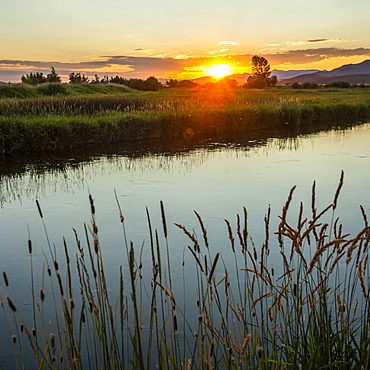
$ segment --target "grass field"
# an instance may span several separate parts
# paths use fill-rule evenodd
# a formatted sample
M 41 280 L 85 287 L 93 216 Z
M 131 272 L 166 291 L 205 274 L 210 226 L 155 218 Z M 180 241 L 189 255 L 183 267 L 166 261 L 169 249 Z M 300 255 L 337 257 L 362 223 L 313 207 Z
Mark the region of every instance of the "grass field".
M 247 90 L 243 89 L 206 91 L 164 90 L 157 92 L 139 92 L 116 85 L 84 85 L 72 86 L 57 85 L 63 87 L 67 92 L 48 97 L 41 96 L 36 87 L 17 85 L 2 88 L 26 90 L 20 98 L 0 98 L 0 153 L 59 150 L 87 145 L 104 145 L 131 140 L 159 138 L 173 138 L 191 140 L 201 137 L 210 137 L 231 139 L 236 136 L 267 129 L 299 134 L 321 129 L 328 129 L 366 121 L 370 119 L 370 92 L 366 89 L 342 89 L 296 90 L 285 88 L 277 88 L 266 90 Z

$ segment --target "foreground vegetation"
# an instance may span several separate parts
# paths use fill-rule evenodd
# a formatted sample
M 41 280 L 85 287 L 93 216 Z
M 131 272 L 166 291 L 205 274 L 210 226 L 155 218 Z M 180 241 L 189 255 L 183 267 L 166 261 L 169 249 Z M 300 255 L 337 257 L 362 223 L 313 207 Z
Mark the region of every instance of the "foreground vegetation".
M 230 138 L 261 130 L 280 130 L 291 133 L 302 133 L 367 121 L 370 117 L 370 93 L 367 89 L 351 90 L 295 90 L 280 88 L 265 90 L 254 90 L 236 89 L 226 90 L 218 89 L 207 91 L 168 90 L 157 92 L 138 92 L 119 85 L 80 84 L 76 85 L 52 84 L 44 84 L 39 87 L 19 85 L 20 89 L 26 88 L 34 91 L 39 88 L 64 88 L 68 90 L 68 95 L 59 94 L 51 97 L 41 97 L 37 96 L 23 99 L 0 99 L 0 153 L 57 150 L 79 147 L 89 144 L 104 145 L 131 140 L 158 138 L 177 138 L 188 140 L 201 137 Z
M 229 251 L 216 252 L 210 242 L 205 223 L 195 211 L 199 224 L 199 231 L 189 230 L 181 224 L 174 225 L 180 233 L 185 233 L 189 242 L 182 246 L 172 246 L 168 230 L 173 227 L 167 224 L 164 204 L 160 203 L 162 230 L 155 230 L 148 210 L 149 244 L 151 258 L 143 260 L 143 247 L 134 246 L 126 237 L 125 219 L 117 198 L 119 217 L 122 227 L 122 245 L 126 258 L 118 272 L 119 280 L 110 284 L 106 276 L 103 254 L 108 252 L 100 242 L 94 202 L 90 195 L 92 224 L 85 229 L 84 243 L 75 232 L 77 255 L 64 240 L 65 261 L 58 260 L 56 248 L 50 245 L 41 207 L 37 204 L 48 242 L 49 252 L 44 251 L 45 261 L 40 279 L 34 267 L 32 240 L 28 240 L 31 273 L 29 302 L 32 308 L 32 314 L 26 318 L 12 294 L 13 284 L 4 270 L 0 297 L 12 344 L 17 368 L 29 367 L 74 369 L 169 368 L 186 369 L 237 368 L 260 369 L 367 369 L 370 365 L 369 269 L 368 264 L 370 229 L 365 211 L 360 207 L 365 224 L 354 237 L 346 233 L 335 214 L 343 177 L 343 172 L 333 202 L 321 211 L 316 209 L 315 182 L 312 188 L 311 210 L 307 214 L 301 203 L 296 221 L 289 221 L 294 188 L 290 192 L 281 214 L 277 231 L 271 237 L 269 209 L 264 219 L 265 239 L 261 245 L 255 245 L 248 230 L 248 215 L 244 207 L 242 215 L 237 215 L 235 228 L 225 219 L 225 232 L 230 240 Z M 171 260 L 170 249 L 183 247 L 183 262 Z

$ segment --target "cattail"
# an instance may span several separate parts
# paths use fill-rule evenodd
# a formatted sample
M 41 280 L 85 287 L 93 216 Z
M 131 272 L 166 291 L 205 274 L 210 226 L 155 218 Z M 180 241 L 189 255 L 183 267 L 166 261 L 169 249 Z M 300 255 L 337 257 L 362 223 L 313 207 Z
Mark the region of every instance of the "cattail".
M 230 348 L 229 346 L 228 351 L 231 356 L 233 353 L 233 351 L 231 347 Z
M 72 311 L 75 307 L 75 303 L 72 297 L 70 300 L 70 307 Z
M 163 229 L 165 238 L 167 238 L 167 229 L 165 213 L 163 202 L 161 199 L 160 203 L 161 213 Z
M 54 350 L 55 346 L 55 336 L 52 332 L 50 335 L 51 348 L 52 347 Z
M 16 344 L 17 340 L 17 337 L 14 335 L 12 335 L 12 340 L 13 344 Z
M 203 316 L 201 315 L 198 316 L 198 321 L 201 322 L 202 322 L 203 318 Z
M 174 330 L 176 333 L 178 329 L 177 318 L 176 312 L 176 308 L 174 305 L 172 309 L 173 313 L 173 320 Z
M 92 194 L 89 194 L 89 198 L 91 213 L 93 215 L 95 214 L 95 210 L 94 201 L 91 195 Z
M 263 356 L 264 354 L 264 349 L 262 347 L 258 346 L 257 351 L 257 355 L 260 360 Z
M 41 288 L 40 291 L 40 298 L 43 303 L 45 299 L 45 292 L 43 288 Z
M 8 278 L 6 273 L 7 272 L 3 271 L 3 276 L 5 284 L 8 288 L 9 285 Z
M 86 319 L 84 311 L 82 311 L 81 316 L 82 323 L 85 323 L 86 321 Z
M 63 297 L 64 293 L 63 286 L 61 277 L 59 273 L 57 273 L 57 277 L 60 289 L 61 294 Z
M 15 304 L 12 299 L 8 296 L 6 296 L 6 297 L 8 301 L 8 303 L 11 309 L 15 312 L 17 311 L 16 305 Z
M 47 270 L 48 275 L 51 276 L 51 272 L 52 272 L 50 267 L 48 267 Z
M 217 253 L 215 257 L 214 261 L 211 268 L 208 280 L 209 285 L 210 284 L 216 267 L 219 257 L 220 253 Z
M 20 327 L 21 332 L 24 332 L 24 323 L 22 323 L 21 322 Z
M 32 333 L 35 338 L 36 336 L 36 329 L 34 328 L 32 328 Z
M 29 254 L 32 254 L 32 242 L 29 238 L 28 240 L 28 246 Z
M 59 269 L 59 265 L 57 261 L 58 260 L 54 260 L 54 267 L 57 272 Z
M 42 213 L 41 208 L 37 199 L 36 198 L 36 203 L 40 217 L 43 218 L 43 214 Z

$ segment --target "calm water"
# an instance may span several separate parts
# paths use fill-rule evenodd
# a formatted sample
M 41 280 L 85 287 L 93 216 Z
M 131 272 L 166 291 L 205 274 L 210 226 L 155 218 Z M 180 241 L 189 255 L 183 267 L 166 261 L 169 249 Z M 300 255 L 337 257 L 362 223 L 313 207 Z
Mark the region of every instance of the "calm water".
M 312 182 L 316 180 L 317 206 L 320 210 L 332 202 L 342 170 L 346 174 L 336 213 L 340 218 L 346 232 L 357 233 L 363 226 L 359 205 L 370 215 L 370 124 L 364 124 L 344 131 L 331 131 L 294 138 L 267 138 L 258 141 L 253 138 L 246 143 L 235 145 L 208 143 L 191 148 L 167 148 L 139 146 L 123 154 L 113 151 L 106 155 L 73 155 L 40 159 L 3 158 L 0 171 L 0 270 L 8 273 L 14 299 L 18 302 L 19 310 L 30 312 L 28 238 L 33 240 L 35 270 L 40 271 L 44 262 L 43 251 L 48 251 L 44 229 L 34 200 L 40 201 L 49 238 L 62 260 L 64 236 L 72 254 L 76 251 L 73 229 L 84 239 L 84 223 L 90 223 L 89 192 L 95 200 L 100 237 L 108 278 L 116 279 L 120 265 L 125 264 L 125 255 L 117 206 L 114 193 L 116 191 L 125 219 L 128 236 L 138 251 L 144 242 L 143 264 L 150 262 L 146 211 L 148 206 L 154 228 L 161 231 L 160 200 L 164 202 L 169 229 L 171 264 L 176 280 L 176 266 L 180 266 L 184 258 L 184 249 L 190 243 L 173 223 L 179 223 L 201 235 L 194 209 L 201 215 L 208 231 L 211 247 L 215 252 L 221 252 L 226 262 L 231 254 L 224 218 L 235 224 L 236 215 L 246 206 L 249 216 L 249 231 L 256 245 L 260 244 L 264 237 L 263 219 L 270 204 L 271 210 L 271 232 L 275 231 L 279 215 L 292 186 L 297 185 L 291 208 L 293 220 L 301 200 L 309 214 Z M 0 343 L 9 343 L 7 325 L 0 315 Z M 13 355 L 5 345 L 0 350 L 0 363 L 6 363 Z M 271 265 L 274 263 L 274 253 L 272 245 Z

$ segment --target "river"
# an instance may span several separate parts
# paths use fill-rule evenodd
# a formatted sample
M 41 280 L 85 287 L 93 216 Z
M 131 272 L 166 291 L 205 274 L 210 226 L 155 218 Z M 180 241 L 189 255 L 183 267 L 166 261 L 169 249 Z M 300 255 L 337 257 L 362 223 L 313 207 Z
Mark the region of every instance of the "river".
M 63 236 L 72 255 L 76 254 L 75 229 L 80 238 L 84 239 L 84 224 L 91 224 L 89 193 L 94 199 L 101 246 L 108 278 L 117 277 L 119 265 L 125 264 L 125 255 L 116 194 L 124 217 L 128 240 L 132 241 L 137 251 L 144 245 L 143 264 L 147 263 L 149 237 L 146 210 L 150 212 L 153 228 L 163 232 L 159 201 L 163 201 L 170 240 L 169 250 L 175 281 L 177 267 L 182 265 L 185 248 L 190 242 L 174 223 L 180 224 L 201 237 L 201 231 L 194 210 L 201 215 L 209 236 L 211 249 L 222 254 L 227 262 L 230 249 L 225 219 L 235 226 L 236 214 L 241 214 L 245 206 L 248 212 L 249 232 L 255 244 L 260 245 L 264 238 L 264 216 L 271 207 L 271 234 L 275 231 L 279 216 L 291 188 L 296 185 L 291 208 L 291 218 L 296 217 L 301 200 L 308 213 L 310 209 L 312 183 L 316 180 L 316 200 L 318 210 L 332 203 L 342 170 L 344 173 L 344 184 L 339 197 L 336 213 L 347 232 L 356 233 L 364 226 L 359 204 L 370 215 L 370 124 L 362 124 L 343 130 L 335 130 L 294 137 L 279 137 L 272 135 L 263 139 L 251 138 L 246 142 L 234 144 L 207 141 L 193 146 L 177 148 L 170 145 L 163 147 L 141 143 L 130 149 L 115 148 L 104 154 L 69 153 L 61 155 L 26 157 L 2 157 L 0 173 L 0 271 L 6 271 L 14 300 L 18 302 L 18 311 L 30 312 L 30 262 L 27 244 L 29 237 L 33 243 L 33 259 L 35 271 L 40 271 L 45 262 L 43 251 L 48 255 L 49 251 L 45 230 L 36 205 L 38 199 L 50 244 L 62 261 L 64 252 Z M 0 348 L 0 364 L 6 364 L 14 358 L 9 345 Z M 2 316 L 0 322 L 0 343 L 10 342 L 7 326 Z M 5 295 L 7 290 L 1 282 Z

